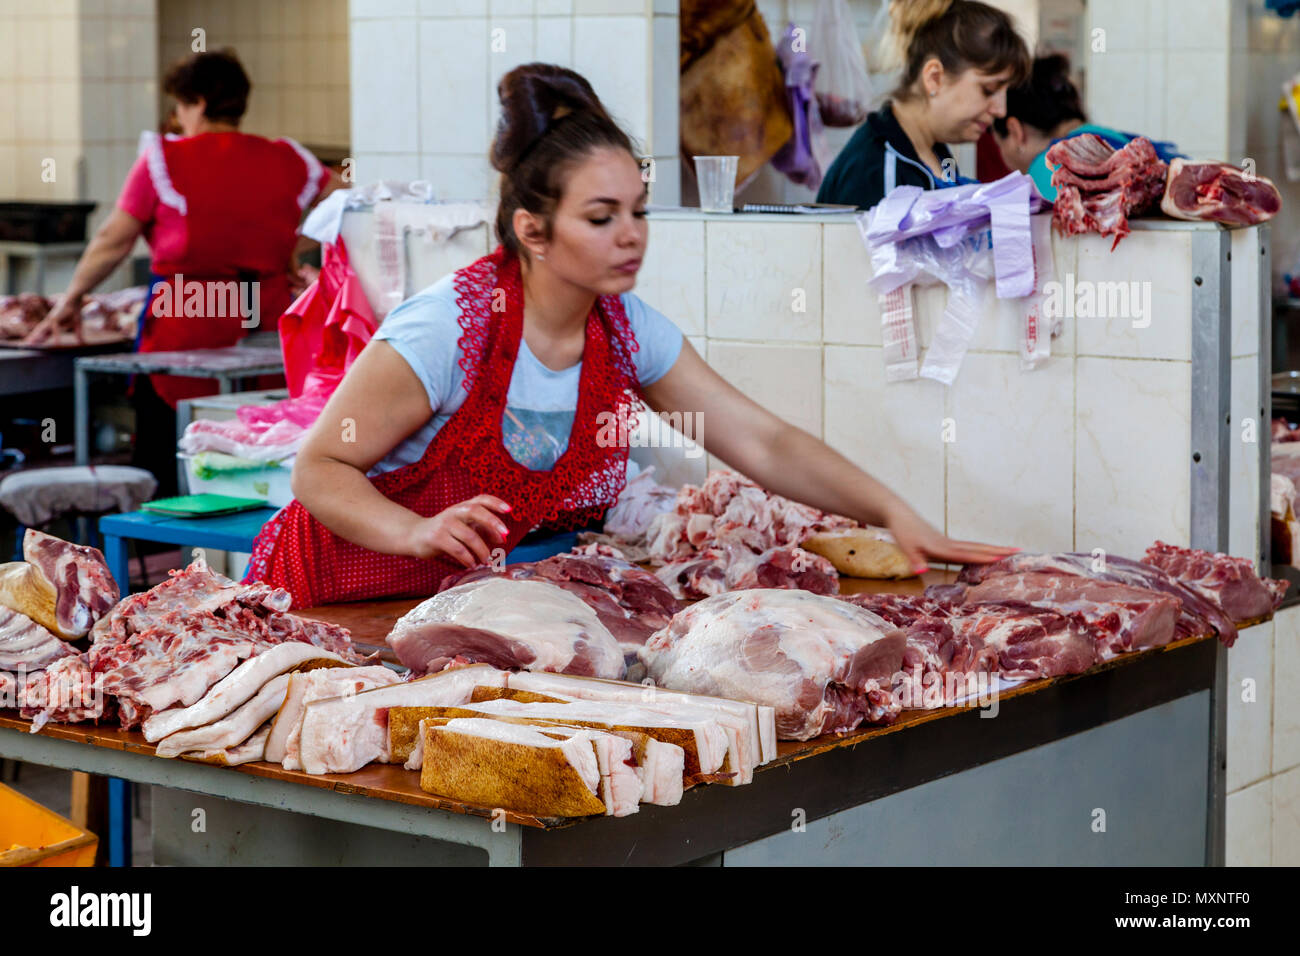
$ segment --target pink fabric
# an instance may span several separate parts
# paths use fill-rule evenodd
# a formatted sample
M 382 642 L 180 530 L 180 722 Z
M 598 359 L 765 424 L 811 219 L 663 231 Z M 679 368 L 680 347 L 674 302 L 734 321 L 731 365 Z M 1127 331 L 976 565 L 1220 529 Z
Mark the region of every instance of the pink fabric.
M 378 328 L 377 322 L 354 271 L 350 267 L 342 239 L 323 247 L 321 272 L 317 280 L 294 301 L 280 319 L 280 338 L 289 392 L 293 398 L 317 396 L 321 407 Z

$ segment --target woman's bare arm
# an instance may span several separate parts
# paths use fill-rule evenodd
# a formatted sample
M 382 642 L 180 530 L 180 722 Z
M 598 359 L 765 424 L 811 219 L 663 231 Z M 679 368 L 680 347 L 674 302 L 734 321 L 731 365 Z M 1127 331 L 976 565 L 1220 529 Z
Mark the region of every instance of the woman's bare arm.
M 24 341 L 28 344 L 39 344 L 57 333 L 60 328 L 70 323 L 80 332 L 80 307 L 82 298 L 107 278 L 129 254 L 143 231 L 145 223 L 116 206 L 98 229 L 78 262 L 68 288 L 44 320 L 34 328 Z
M 423 384 L 400 354 L 384 340 L 373 340 L 363 350 L 312 426 L 296 458 L 291 481 L 294 495 L 313 516 L 337 535 L 373 551 L 424 558 L 444 553 L 466 564 L 488 560 L 488 549 L 480 534 L 487 534 L 491 544 L 503 540 L 507 529 L 491 511 L 509 511 L 507 504 L 484 494 L 427 519 L 383 496 L 367 477 L 367 472 L 397 446 L 426 423 L 433 414 Z
M 688 342 L 684 342 L 681 354 L 668 374 L 644 390 L 647 400 L 656 411 L 702 415 L 702 440 L 707 450 L 773 492 L 824 510 L 890 529 L 914 567 L 923 568 L 927 557 L 956 562 L 987 562 L 1004 556 L 1015 549 L 948 539 L 918 516 L 899 496 L 816 437 L 788 423 L 745 396 L 708 366 Z

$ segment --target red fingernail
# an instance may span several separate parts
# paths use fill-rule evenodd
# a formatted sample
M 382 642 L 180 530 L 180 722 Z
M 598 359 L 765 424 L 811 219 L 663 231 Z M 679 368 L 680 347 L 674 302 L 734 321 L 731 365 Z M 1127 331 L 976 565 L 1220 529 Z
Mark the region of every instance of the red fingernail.
M 510 505 L 508 504 L 504 504 L 502 509 L 506 511 L 506 512 L 510 512 L 512 509 Z
M 929 570 L 927 565 L 919 565 L 914 568 L 916 574 L 921 574 L 925 573 Z

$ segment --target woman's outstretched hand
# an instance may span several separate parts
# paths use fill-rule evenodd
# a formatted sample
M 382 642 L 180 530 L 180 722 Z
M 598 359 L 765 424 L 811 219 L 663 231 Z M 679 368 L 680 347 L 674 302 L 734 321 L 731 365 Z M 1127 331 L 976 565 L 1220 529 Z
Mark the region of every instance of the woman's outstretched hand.
M 949 538 L 925 521 L 914 510 L 900 503 L 889 514 L 886 526 L 918 575 L 928 569 L 928 559 L 951 563 L 965 563 L 980 564 L 993 562 L 1017 552 L 1019 548 L 956 540 Z
M 493 548 L 504 544 L 508 536 L 508 526 L 496 515 L 511 513 L 510 505 L 498 498 L 484 494 L 453 505 L 431 517 L 422 519 L 412 525 L 408 538 L 407 555 L 423 559 L 446 556 L 467 567 L 491 563 Z
M 75 332 L 79 343 L 83 341 L 81 329 L 81 306 L 79 300 L 64 295 L 60 300 L 32 330 L 23 340 L 23 345 L 40 345 L 53 338 L 63 331 L 70 330 Z

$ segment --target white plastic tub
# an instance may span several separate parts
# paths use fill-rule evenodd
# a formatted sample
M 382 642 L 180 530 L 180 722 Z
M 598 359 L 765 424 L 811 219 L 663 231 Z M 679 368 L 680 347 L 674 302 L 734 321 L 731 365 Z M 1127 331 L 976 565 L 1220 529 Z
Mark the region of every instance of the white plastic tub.
M 185 461 L 188 492 L 192 494 L 207 493 L 266 500 L 273 507 L 285 507 L 293 498 L 290 483 L 293 459 L 231 471 L 223 471 L 215 477 L 205 478 L 199 476 L 192 456 L 178 452 L 178 458 Z

